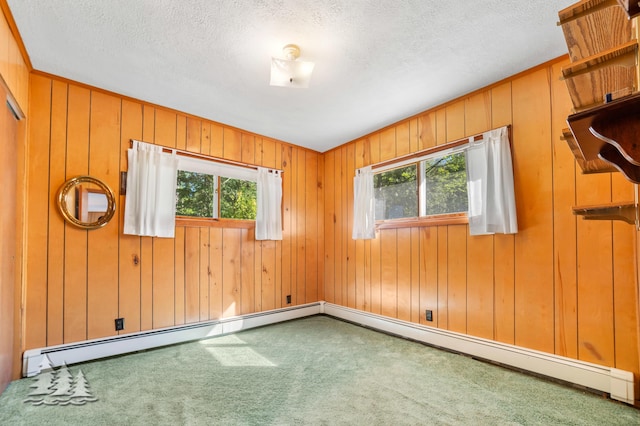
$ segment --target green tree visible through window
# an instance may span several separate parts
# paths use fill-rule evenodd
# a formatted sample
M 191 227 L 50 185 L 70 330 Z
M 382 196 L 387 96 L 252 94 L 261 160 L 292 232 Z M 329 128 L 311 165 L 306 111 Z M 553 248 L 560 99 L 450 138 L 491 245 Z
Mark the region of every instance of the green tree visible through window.
M 177 194 L 176 215 L 186 216 L 212 218 L 214 210 L 213 202 L 214 200 L 214 176 L 206 174 L 183 171 L 179 170 L 177 181 Z
M 255 182 L 247 181 L 236 179 L 222 177 L 220 184 L 220 217 L 232 219 L 248 219 L 255 220 L 257 209 L 257 186 Z
M 375 214 L 375 218 L 378 220 L 414 217 L 418 217 L 417 165 L 408 166 L 379 173 L 374 175 L 374 193 L 376 205 Z
M 426 208 L 425 215 L 432 215 L 464 212 L 468 211 L 467 183 L 466 168 L 466 162 L 464 153 L 459 153 L 425 161 L 425 172 L 424 176 L 426 188 L 426 198 L 424 201 Z

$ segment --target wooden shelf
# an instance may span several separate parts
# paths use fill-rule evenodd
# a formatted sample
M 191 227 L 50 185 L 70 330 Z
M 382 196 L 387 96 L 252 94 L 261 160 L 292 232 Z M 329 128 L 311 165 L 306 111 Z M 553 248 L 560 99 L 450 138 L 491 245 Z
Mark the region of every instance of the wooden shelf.
M 638 40 L 631 40 L 621 45 L 577 61 L 562 69 L 563 78 L 564 78 L 575 110 L 578 111 L 590 108 L 604 103 L 608 94 L 613 98 L 619 98 L 636 92 L 637 82 Z
M 584 175 L 585 174 L 613 172 L 618 171 L 612 164 L 599 158 L 589 161 L 585 160 L 581 150 L 574 137 L 574 136 L 569 128 L 565 128 L 562 132 L 562 139 L 566 141 Z
M 590 162 L 598 159 L 607 161 L 624 174 L 626 178 L 635 183 L 640 183 L 640 146 L 639 142 L 640 128 L 640 94 L 635 94 L 576 114 L 570 115 L 567 121 L 584 160 Z
M 573 208 L 573 214 L 582 216 L 586 220 L 620 220 L 630 224 L 635 225 L 637 221 L 637 208 L 634 202 L 623 202 L 621 203 L 613 203 L 605 205 L 585 206 L 578 206 Z
M 640 78 L 640 63 L 638 39 L 638 19 L 630 18 L 640 13 L 640 5 L 637 0 L 582 0 L 558 12 L 572 64 L 563 68 L 562 72 L 575 112 L 566 119 L 571 132 L 562 132 L 583 172 L 590 173 L 618 170 L 630 181 L 640 184 L 640 94 L 638 90 Z
M 632 30 L 632 24 L 617 0 L 586 0 L 578 2 L 558 12 L 559 24 L 563 30 L 571 61 L 578 61 L 582 59 L 619 46 L 633 39 Z M 602 27 L 603 23 L 607 24 L 607 31 L 595 31 L 593 30 Z

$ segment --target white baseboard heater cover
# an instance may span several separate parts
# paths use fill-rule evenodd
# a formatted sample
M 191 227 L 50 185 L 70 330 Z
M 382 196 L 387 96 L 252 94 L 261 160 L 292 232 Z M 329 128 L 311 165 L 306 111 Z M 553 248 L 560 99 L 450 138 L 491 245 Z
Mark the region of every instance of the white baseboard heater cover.
M 617 369 L 511 345 L 399 320 L 328 303 L 323 303 L 323 313 L 378 330 L 404 337 L 431 345 L 444 348 L 490 361 L 604 392 L 609 393 L 611 398 L 630 404 L 634 404 L 634 376 L 632 372 Z
M 23 359 L 23 376 L 31 377 L 39 373 L 45 355 L 51 363 L 50 367 L 56 367 L 163 346 L 206 338 L 318 314 L 323 314 L 410 339 L 545 376 L 610 394 L 611 398 L 634 405 L 634 377 L 632 372 L 611 368 L 542 352 L 404 321 L 324 302 L 317 302 L 309 304 L 212 321 L 80 342 L 25 351 Z
M 290 307 L 218 320 L 128 334 L 107 338 L 90 340 L 74 343 L 24 351 L 22 376 L 30 377 L 36 375 L 40 372 L 45 355 L 50 363 L 49 368 L 72 364 L 174 344 L 197 340 L 209 337 L 232 333 L 253 328 L 285 321 L 319 314 L 321 310 L 321 302 Z

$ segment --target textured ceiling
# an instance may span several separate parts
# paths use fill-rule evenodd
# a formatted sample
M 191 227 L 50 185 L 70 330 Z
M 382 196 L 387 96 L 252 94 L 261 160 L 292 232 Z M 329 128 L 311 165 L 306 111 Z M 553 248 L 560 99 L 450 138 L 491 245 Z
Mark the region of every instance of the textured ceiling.
M 392 123 L 566 53 L 562 30 L 556 26 L 558 11 L 576 2 L 571 0 L 471 0 L 463 1 L 417 0 L 7 0 L 34 68 L 42 71 L 323 152 Z M 301 48 L 300 59 L 316 62 L 309 89 L 293 89 L 269 86 L 270 57 L 281 56 L 283 45 L 296 42 Z

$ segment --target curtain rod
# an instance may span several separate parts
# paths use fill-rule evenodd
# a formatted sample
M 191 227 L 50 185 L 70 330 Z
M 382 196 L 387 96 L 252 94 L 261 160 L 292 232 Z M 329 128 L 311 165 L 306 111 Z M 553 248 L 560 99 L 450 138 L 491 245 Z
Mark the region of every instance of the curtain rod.
M 371 165 L 372 170 L 403 162 L 412 159 L 435 153 L 468 144 L 471 138 L 473 138 L 473 142 L 482 141 L 484 132 L 474 135 L 431 147 L 409 154 L 389 160 L 388 160 Z M 503 127 L 507 127 L 509 134 L 509 141 L 511 141 L 511 125 L 501 126 L 497 128 L 489 130 L 489 131 L 498 129 Z
M 146 143 L 150 145 L 160 146 L 164 152 L 169 153 L 175 152 L 176 154 L 188 157 L 196 158 L 219 163 L 257 170 L 260 167 L 270 170 L 274 171 L 278 171 L 279 173 L 283 173 L 283 170 L 275 168 L 259 166 L 247 163 L 239 162 L 231 160 L 223 159 L 217 157 L 211 156 L 204 154 L 191 152 L 184 150 L 164 146 L 150 143 L 135 139 L 130 139 L 130 147 L 132 147 L 134 140 L 139 142 Z

